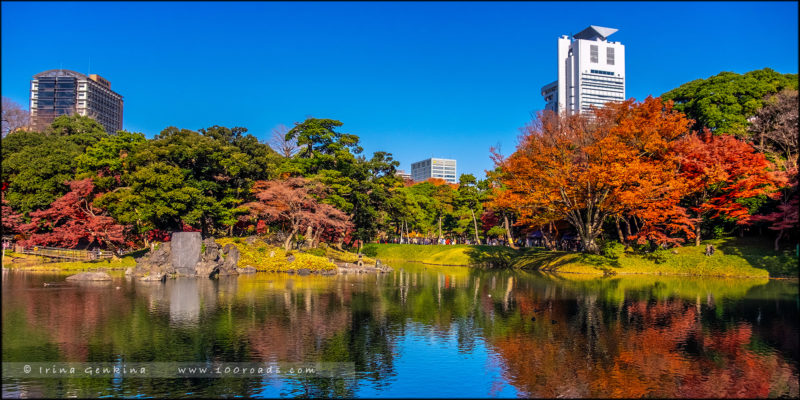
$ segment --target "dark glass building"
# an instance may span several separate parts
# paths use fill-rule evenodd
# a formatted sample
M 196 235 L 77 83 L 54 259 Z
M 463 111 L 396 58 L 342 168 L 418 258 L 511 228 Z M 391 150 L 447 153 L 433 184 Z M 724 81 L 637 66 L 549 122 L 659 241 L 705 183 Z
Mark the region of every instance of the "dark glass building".
M 88 76 L 74 71 L 58 69 L 46 71 L 32 76 L 30 97 L 31 123 L 33 130 L 42 131 L 59 115 L 79 115 L 92 117 L 102 125 L 108 133 L 112 134 L 122 129 L 123 101 L 122 96 L 111 90 L 110 82 L 99 76 L 94 74 Z

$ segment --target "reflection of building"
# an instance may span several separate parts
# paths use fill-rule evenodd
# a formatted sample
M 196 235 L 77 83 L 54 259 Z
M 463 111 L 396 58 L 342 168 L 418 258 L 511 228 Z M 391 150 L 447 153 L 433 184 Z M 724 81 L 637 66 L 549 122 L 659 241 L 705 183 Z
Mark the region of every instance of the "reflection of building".
M 452 159 L 429 158 L 431 159 L 424 160 L 417 162 L 411 164 L 411 176 L 414 181 L 421 182 L 431 178 L 438 178 L 454 184 L 458 182 L 456 176 L 456 167 L 457 161 Z
M 112 134 L 122 129 L 123 105 L 122 96 L 111 90 L 111 85 L 109 81 L 95 74 L 87 76 L 74 71 L 58 69 L 42 72 L 33 76 L 31 83 L 30 96 L 31 125 L 34 130 L 43 131 L 59 115 L 75 115 L 88 116 L 98 121 L 108 133 Z
M 601 107 L 608 101 L 625 101 L 625 46 L 617 42 L 610 42 L 605 39 L 618 30 L 593 25 L 572 36 L 572 41 L 566 34 L 558 39 L 558 80 L 542 87 L 541 92 L 546 104 L 544 109 L 556 112 L 566 111 L 569 115 L 587 111 L 592 106 Z

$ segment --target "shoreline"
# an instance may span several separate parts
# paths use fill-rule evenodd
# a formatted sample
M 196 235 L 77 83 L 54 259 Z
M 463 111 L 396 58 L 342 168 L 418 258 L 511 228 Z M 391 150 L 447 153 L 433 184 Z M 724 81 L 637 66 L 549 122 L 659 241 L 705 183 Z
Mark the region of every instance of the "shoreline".
M 500 269 L 514 269 L 563 274 L 570 273 L 604 276 L 623 275 L 652 275 L 730 278 L 763 278 L 793 280 L 800 279 L 797 268 L 797 258 L 788 251 L 775 252 L 753 238 L 724 238 L 706 241 L 719 249 L 713 256 L 705 256 L 702 246 L 688 246 L 647 253 L 626 252 L 621 244 L 611 245 L 606 251 L 606 255 L 596 255 L 547 250 L 542 248 L 526 248 L 515 250 L 507 247 L 464 245 L 369 244 L 364 246 L 365 254 L 385 260 L 399 262 L 412 262 L 437 266 L 459 266 L 477 268 L 489 266 Z

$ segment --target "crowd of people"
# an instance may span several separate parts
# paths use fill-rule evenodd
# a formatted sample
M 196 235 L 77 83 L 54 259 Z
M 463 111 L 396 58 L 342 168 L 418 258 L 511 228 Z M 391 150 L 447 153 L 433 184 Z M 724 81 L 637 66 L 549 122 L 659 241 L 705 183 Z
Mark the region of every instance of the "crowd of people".
M 384 238 L 378 240 L 378 243 L 389 244 L 404 244 L 427 245 L 454 245 L 458 244 L 465 245 L 471 245 L 478 244 L 473 239 L 465 238 L 439 238 L 395 237 L 386 239 Z M 583 247 L 580 241 L 570 237 L 565 237 L 560 240 L 555 242 L 555 250 L 574 252 L 578 252 L 583 251 Z M 525 239 L 518 239 L 514 241 L 515 247 L 545 247 L 544 239 L 537 237 L 533 238 L 529 237 Z M 493 246 L 509 246 L 508 241 L 503 238 L 490 238 L 479 244 Z

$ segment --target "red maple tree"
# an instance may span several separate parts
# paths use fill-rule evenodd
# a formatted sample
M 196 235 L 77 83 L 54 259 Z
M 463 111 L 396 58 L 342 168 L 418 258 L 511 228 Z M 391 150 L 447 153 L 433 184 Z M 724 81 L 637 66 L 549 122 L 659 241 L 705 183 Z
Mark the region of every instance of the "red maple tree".
M 70 192 L 53 202 L 48 209 L 31 212 L 31 222 L 20 226 L 20 231 L 29 237 L 21 242 L 22 246 L 45 245 L 72 248 L 80 246 L 90 247 L 94 244 L 107 248 L 116 250 L 125 243 L 125 235 L 129 227 L 119 224 L 102 209 L 93 205 L 93 200 L 101 194 L 96 192 L 91 178 L 66 183 L 70 188 Z
M 22 222 L 22 216 L 14 212 L 7 202 L 3 195 L 2 202 L 2 228 L 3 234 L 14 232 L 18 232 L 20 225 Z
M 249 209 L 252 215 L 258 218 L 263 218 L 269 222 L 276 222 L 287 223 L 291 229 L 283 244 L 286 251 L 290 250 L 291 242 L 295 235 L 303 229 L 312 228 L 312 237 L 318 239 L 326 233 L 329 237 L 335 235 L 344 235 L 352 226 L 348 215 L 333 207 L 319 202 L 314 196 L 324 194 L 324 188 L 303 178 L 291 178 L 286 180 L 256 181 L 252 189 L 258 201 L 245 204 Z
M 671 155 L 680 167 L 680 174 L 686 181 L 691 191 L 688 197 L 691 203 L 691 210 L 699 222 L 695 225 L 695 245 L 700 245 L 700 221 L 701 217 L 734 219 L 738 225 L 749 225 L 754 221 L 747 207 L 737 200 L 763 195 L 773 198 L 779 195 L 776 184 L 780 180 L 771 170 L 772 166 L 762 153 L 758 153 L 751 145 L 730 135 L 714 136 L 706 129 L 702 134 L 692 134 L 673 142 Z
M 783 183 L 784 189 L 781 194 L 780 201 L 775 211 L 764 215 L 757 215 L 753 217 L 753 221 L 762 221 L 770 223 L 767 229 L 778 231 L 774 244 L 775 251 L 779 250 L 779 243 L 785 231 L 796 230 L 800 223 L 800 193 L 798 193 L 798 170 L 796 166 L 788 171 L 783 171 L 777 174 L 781 183 Z

